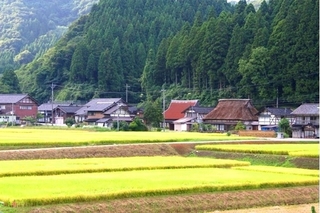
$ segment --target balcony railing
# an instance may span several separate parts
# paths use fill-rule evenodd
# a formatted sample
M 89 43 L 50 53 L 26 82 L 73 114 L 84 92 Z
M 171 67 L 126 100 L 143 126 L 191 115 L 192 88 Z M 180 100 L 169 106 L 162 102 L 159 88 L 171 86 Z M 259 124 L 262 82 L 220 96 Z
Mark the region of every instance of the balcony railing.
M 293 124 L 298 125 L 306 125 L 310 124 L 315 125 L 319 125 L 319 120 L 295 120 L 297 121 L 293 122 Z

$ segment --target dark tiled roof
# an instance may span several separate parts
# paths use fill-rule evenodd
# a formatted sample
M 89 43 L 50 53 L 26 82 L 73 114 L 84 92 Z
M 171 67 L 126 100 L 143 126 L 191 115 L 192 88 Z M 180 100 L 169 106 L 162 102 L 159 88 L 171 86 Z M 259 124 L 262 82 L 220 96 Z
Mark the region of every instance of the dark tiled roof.
M 81 106 L 76 106 L 70 105 L 72 106 L 60 106 L 56 107 L 58 108 L 66 113 L 74 113 L 81 108 L 83 107 Z
M 257 121 L 258 119 L 258 111 L 252 104 L 250 99 L 220 99 L 217 106 L 209 113 L 205 116 L 203 120 L 232 120 L 251 121 Z
M 128 109 L 129 113 L 132 114 L 138 114 L 136 113 L 141 112 L 144 110 L 141 108 L 136 107 L 138 106 L 129 106 Z
M 108 109 L 117 103 L 123 102 L 121 98 L 99 98 L 97 99 L 93 99 L 87 103 L 75 113 L 78 115 L 83 115 L 87 114 L 88 111 L 97 111 L 102 112 Z
M 10 104 L 19 102 L 19 101 L 28 96 L 29 95 L 23 94 L 0 94 L 0 103 L 6 104 L 10 103 Z
M 98 99 L 94 99 L 87 103 L 86 106 L 90 106 L 85 110 L 90 111 L 103 111 L 110 107 L 116 103 L 121 101 L 121 98 L 102 98 Z
M 184 111 L 191 106 L 197 106 L 198 104 L 198 100 L 172 100 L 170 104 L 168 109 L 164 112 L 164 116 L 166 120 L 176 120 L 184 117 Z
M 105 115 L 109 115 L 118 110 L 120 107 L 119 105 L 113 105 L 113 106 L 109 108 L 109 109 L 104 112 Z
M 272 115 L 279 116 L 290 116 L 292 111 L 290 108 L 266 108 L 266 111 L 270 112 Z
M 71 104 L 59 104 L 53 103 L 55 104 L 47 103 L 43 103 L 45 104 L 41 104 L 38 108 L 38 111 L 51 111 L 53 107 L 53 109 L 54 109 L 58 107 L 59 106 L 68 106 Z
M 306 103 L 301 105 L 290 114 L 294 115 L 315 115 L 319 116 L 319 103 Z
M 108 118 L 103 118 L 98 120 L 95 122 L 100 123 L 104 123 L 110 121 L 112 121 L 112 119 Z
M 184 112 L 186 112 L 186 111 L 191 109 L 192 107 L 192 111 L 193 109 L 195 113 L 203 114 L 207 114 L 213 110 L 215 108 L 211 107 L 207 107 L 195 106 L 191 106 L 187 108 Z

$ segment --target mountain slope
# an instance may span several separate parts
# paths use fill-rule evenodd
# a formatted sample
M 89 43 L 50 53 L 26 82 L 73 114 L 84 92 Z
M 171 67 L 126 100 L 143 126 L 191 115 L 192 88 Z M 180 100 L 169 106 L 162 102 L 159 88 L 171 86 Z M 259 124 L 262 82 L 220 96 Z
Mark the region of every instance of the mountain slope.
M 160 42 L 180 30 L 182 26 L 191 24 L 197 11 L 203 20 L 213 13 L 218 14 L 224 10 L 232 10 L 231 6 L 224 0 L 214 1 L 210 0 L 194 1 L 190 0 L 184 1 L 161 0 L 157 1 L 143 0 L 136 1 L 130 0 L 101 0 L 98 5 L 94 6 L 90 14 L 74 23 L 66 35 L 51 49 L 41 58 L 21 68 L 17 73 L 21 82 L 22 90 L 29 93 L 41 102 L 49 100 L 51 92 L 48 88 L 52 82 L 56 85 L 57 99 L 87 100 L 95 96 L 107 97 L 123 95 L 125 84 L 129 84 L 131 92 L 129 98 L 136 103 L 140 101 L 139 96 L 141 92 L 140 79 L 145 63 L 146 56 L 149 50 L 156 50 Z
M 0 74 L 9 67 L 17 67 L 21 64 L 27 63 L 31 61 L 36 57 L 44 53 L 44 51 L 53 45 L 67 29 L 70 24 L 82 15 L 89 12 L 93 4 L 99 0 L 54 0 L 50 1 L 32 0 L 2 0 L 0 3 L 0 49 L 2 50 L 0 54 Z
M 319 99 L 319 81 L 318 77 L 319 52 L 318 29 L 319 23 L 318 0 L 285 0 L 262 2 L 258 10 L 244 0 L 233 6 L 224 0 L 181 1 L 161 0 L 155 2 L 148 0 L 101 0 L 99 4 L 93 7 L 91 13 L 74 23 L 64 37 L 42 57 L 23 67 L 17 71 L 22 91 L 29 93 L 40 102 L 49 100 L 51 93 L 50 87 L 52 83 L 56 84 L 55 97 L 60 100 L 87 100 L 93 97 L 125 97 L 125 90 L 129 84 L 129 103 L 138 103 L 147 100 L 160 101 L 162 87 L 166 89 L 166 99 L 199 99 L 203 105 L 212 105 L 220 98 L 252 98 L 259 107 L 279 104 L 285 106 L 298 105 L 302 102 L 313 102 Z

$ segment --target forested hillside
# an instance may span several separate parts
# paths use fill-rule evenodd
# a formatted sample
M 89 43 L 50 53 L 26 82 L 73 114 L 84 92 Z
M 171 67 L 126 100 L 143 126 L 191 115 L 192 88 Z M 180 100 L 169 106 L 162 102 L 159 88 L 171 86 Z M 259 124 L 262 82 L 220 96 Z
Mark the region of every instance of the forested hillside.
M 129 86 L 129 103 L 136 103 L 147 100 L 161 100 L 161 89 L 166 89 L 166 99 L 199 99 L 203 105 L 214 105 L 219 98 L 252 98 L 257 105 L 275 105 L 277 99 L 280 105 L 298 105 L 302 102 L 311 102 L 318 101 L 319 84 L 318 73 L 318 28 L 319 24 L 318 13 L 319 0 L 272 0 L 262 3 L 259 9 L 243 0 L 234 6 L 223 0 L 182 1 L 164 0 L 153 1 L 147 0 L 101 0 L 99 4 L 93 6 L 91 14 L 83 17 L 71 26 L 67 34 L 43 56 L 17 71 L 22 91 L 30 94 L 40 102 L 49 101 L 51 94 L 51 83 L 55 83 L 55 97 L 60 100 L 87 100 L 93 97 L 125 97 L 126 84 Z
M 154 1 L 146 0 L 102 0 L 98 5 L 94 5 L 90 14 L 83 17 L 71 26 L 68 33 L 61 39 L 55 47 L 51 49 L 42 57 L 19 70 L 18 75 L 21 82 L 22 90 L 29 93 L 40 101 L 49 100 L 51 93 L 50 87 L 52 82 L 57 85 L 56 90 L 56 98 L 62 100 L 88 100 L 94 96 L 107 97 L 124 97 L 125 86 L 127 83 L 130 87 L 129 102 L 140 102 L 141 86 L 141 75 L 144 68 L 147 54 L 150 49 L 156 50 L 162 40 L 174 35 L 185 23 L 192 23 L 197 10 L 202 19 L 206 19 L 213 14 L 218 14 L 224 10 L 232 11 L 231 6 L 224 0 L 213 1 L 209 0 L 195 1 L 191 0 L 183 1 L 161 0 Z
M 0 74 L 6 70 L 16 68 L 31 61 L 41 55 L 58 40 L 70 24 L 82 15 L 88 13 L 95 2 L 99 0 L 52 0 L 48 1 L 36 0 L 0 0 L 0 7 Z

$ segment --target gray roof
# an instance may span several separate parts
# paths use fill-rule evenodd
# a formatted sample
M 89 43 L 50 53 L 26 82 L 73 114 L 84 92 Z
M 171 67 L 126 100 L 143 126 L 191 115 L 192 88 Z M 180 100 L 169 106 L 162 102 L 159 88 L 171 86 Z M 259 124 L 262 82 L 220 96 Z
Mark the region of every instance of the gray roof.
M 85 105 L 88 106 L 90 106 L 85 110 L 90 111 L 103 111 L 105 110 L 114 104 L 122 100 L 120 99 L 122 98 L 102 98 L 98 99 L 93 99 Z
M 98 111 L 102 112 L 108 109 L 114 105 L 116 103 L 118 103 L 122 101 L 122 99 L 120 98 L 99 98 L 97 99 L 93 99 L 87 103 L 75 113 L 78 115 L 83 115 L 87 113 L 89 111 Z
M 53 109 L 54 109 L 60 106 L 68 106 L 71 104 L 60 104 L 52 103 L 54 104 L 48 103 L 43 103 L 45 104 L 41 104 L 38 108 L 38 111 L 51 111 L 53 107 Z
M 105 115 L 107 115 L 111 114 L 119 109 L 121 107 L 118 105 L 113 105 L 113 106 L 109 108 L 109 109 L 104 112 Z
M 306 103 L 301 105 L 290 114 L 297 115 L 314 115 L 319 116 L 319 103 Z
M 86 115 L 87 113 L 87 108 L 89 108 L 89 106 L 85 106 L 81 107 L 81 108 L 77 110 L 75 114 L 78 115 Z
M 58 108 L 65 112 L 66 113 L 76 113 L 78 109 L 79 111 L 79 109 L 83 107 L 81 106 L 77 106 L 71 105 L 69 106 L 60 106 L 56 107 Z
M 29 96 L 26 94 L 0 94 L 0 103 L 5 104 L 9 104 L 16 103 L 23 99 L 24 98 Z
M 279 116 L 290 116 L 292 111 L 291 109 L 287 108 L 266 108 L 266 111 L 270 112 L 272 115 Z
M 191 106 L 184 111 L 185 112 L 191 109 L 195 111 L 194 112 L 201 114 L 207 114 L 213 110 L 215 108 L 213 107 L 207 107 L 195 106 Z

